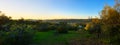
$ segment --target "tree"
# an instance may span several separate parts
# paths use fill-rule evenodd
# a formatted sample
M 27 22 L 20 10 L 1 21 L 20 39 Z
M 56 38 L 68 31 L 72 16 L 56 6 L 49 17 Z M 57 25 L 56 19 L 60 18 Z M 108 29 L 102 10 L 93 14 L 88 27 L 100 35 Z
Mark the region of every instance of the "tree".
M 100 31 L 101 29 L 100 19 L 96 18 L 94 18 L 93 17 L 92 22 L 87 23 L 85 29 L 86 30 L 90 31 L 89 32 L 89 33 L 98 35 L 99 34 L 102 32 Z
M 120 18 L 120 15 L 118 11 L 113 8 L 109 6 L 105 6 L 103 10 L 101 11 L 101 15 L 102 23 L 108 25 L 113 25 L 120 24 L 120 20 L 119 22 Z
M 103 29 L 101 30 L 105 30 L 105 32 L 103 31 L 106 35 L 107 32 L 107 34 L 110 38 L 110 43 L 114 44 L 115 45 L 120 44 L 119 42 L 120 38 L 120 1 L 119 3 L 120 0 L 116 0 L 116 3 L 114 7 L 111 7 L 107 5 L 104 7 L 100 14 L 101 18 L 101 21 L 103 25 L 102 27 Z
M 7 23 L 10 21 L 11 17 L 5 16 L 5 14 L 3 14 L 0 10 L 0 25 Z
M 5 14 L 3 14 L 0 10 L 0 30 L 3 30 L 8 28 L 10 27 L 5 28 L 2 26 L 8 23 L 9 21 L 10 23 L 11 17 L 5 16 Z

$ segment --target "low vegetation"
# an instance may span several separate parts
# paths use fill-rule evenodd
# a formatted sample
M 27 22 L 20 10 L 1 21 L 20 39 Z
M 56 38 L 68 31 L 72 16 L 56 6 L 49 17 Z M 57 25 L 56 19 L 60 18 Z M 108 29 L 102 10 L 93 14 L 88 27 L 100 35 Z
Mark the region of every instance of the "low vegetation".
M 13 20 L 12 17 L 4 16 L 6 15 L 1 13 L 3 12 L 0 12 L 0 45 L 119 45 L 120 39 L 120 11 L 119 13 L 120 8 L 119 4 L 116 4 L 114 7 L 114 8 L 107 5 L 106 5 L 100 13 L 100 18 L 95 17 L 97 18 L 88 19 L 86 19 L 90 21 L 89 22 L 81 23 L 72 23 L 61 21 L 63 22 L 45 22 L 41 20 L 29 20 L 22 18 L 17 20 Z

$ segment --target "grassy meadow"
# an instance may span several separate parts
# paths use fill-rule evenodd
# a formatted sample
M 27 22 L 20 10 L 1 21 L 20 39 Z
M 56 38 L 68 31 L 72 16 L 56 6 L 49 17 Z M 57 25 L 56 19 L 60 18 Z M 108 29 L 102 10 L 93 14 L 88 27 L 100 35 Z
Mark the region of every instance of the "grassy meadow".
M 69 33 L 65 34 L 56 34 L 55 31 L 50 31 L 46 32 L 36 32 L 34 37 L 33 40 L 35 44 L 44 45 L 67 45 L 71 43 L 74 43 L 70 45 L 72 45 L 76 43 L 78 43 L 73 41 L 78 40 L 79 42 L 80 39 L 87 38 L 90 36 L 87 32 L 85 34 L 85 31 L 83 35 L 83 33 L 80 33 L 76 31 L 69 31 Z

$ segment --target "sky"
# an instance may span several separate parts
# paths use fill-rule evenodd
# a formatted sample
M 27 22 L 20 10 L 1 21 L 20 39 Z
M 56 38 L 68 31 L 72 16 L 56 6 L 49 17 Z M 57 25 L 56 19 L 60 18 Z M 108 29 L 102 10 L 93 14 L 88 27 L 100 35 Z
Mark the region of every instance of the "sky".
M 111 6 L 115 5 L 114 4 L 114 0 L 0 0 L 0 11 L 3 11 L 1 12 L 8 16 L 10 16 L 14 19 L 19 19 L 23 17 L 23 18 L 28 19 L 85 19 L 89 17 L 89 16 L 96 17 L 94 16 L 99 16 L 99 12 L 103 9 L 104 5 L 107 4 Z

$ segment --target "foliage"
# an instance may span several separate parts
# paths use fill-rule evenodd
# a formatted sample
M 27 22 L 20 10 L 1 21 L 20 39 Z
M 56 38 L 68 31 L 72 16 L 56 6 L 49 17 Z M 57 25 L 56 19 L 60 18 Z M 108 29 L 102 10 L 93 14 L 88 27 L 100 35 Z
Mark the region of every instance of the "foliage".
M 11 21 L 11 17 L 5 16 L 6 15 L 1 12 L 0 13 L 0 30 L 4 30 L 3 26 L 2 25 L 6 24 Z
M 50 28 L 50 23 L 41 23 L 35 26 L 35 30 L 42 31 L 48 31 L 51 30 L 49 29 L 54 27 L 51 27 Z
M 113 26 L 114 25 L 119 25 L 120 23 L 119 19 L 120 21 L 120 14 L 113 8 L 109 6 L 105 6 L 101 13 L 102 24 L 103 23 L 104 24 Z
M 57 32 L 60 33 L 68 33 L 68 26 L 66 22 L 60 22 L 59 27 L 58 25 Z
M 4 15 L 1 11 L 0 14 L 0 25 L 5 24 L 11 20 L 11 17 L 5 16 L 5 13 Z
M 101 26 L 100 28 L 101 23 L 100 25 L 100 19 L 96 18 L 94 18 L 93 17 L 92 22 L 87 23 L 85 29 L 89 31 L 98 33 L 100 30 Z M 97 30 L 98 32 L 96 32 Z
M 12 25 L 10 31 L 6 32 L 7 31 L 0 31 L 1 32 L 0 35 L 0 41 L 1 45 L 29 45 L 32 41 L 34 32 L 32 31 L 34 30 L 32 30 L 30 25 Z
M 110 42 L 108 42 L 114 45 L 116 45 L 120 44 L 119 42 L 120 38 L 120 34 L 119 36 L 120 32 L 120 29 L 119 31 L 120 27 L 120 14 L 119 10 L 120 8 L 119 7 L 120 5 L 117 4 L 120 4 L 120 3 L 116 3 L 115 6 L 115 8 L 109 7 L 111 6 L 106 5 L 102 11 L 101 12 L 101 21 L 103 25 L 102 26 L 102 32 L 104 35 L 109 37 Z M 116 11 L 116 9 L 117 9 L 117 10 Z M 103 37 L 104 37 L 104 36 L 103 35 Z

